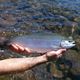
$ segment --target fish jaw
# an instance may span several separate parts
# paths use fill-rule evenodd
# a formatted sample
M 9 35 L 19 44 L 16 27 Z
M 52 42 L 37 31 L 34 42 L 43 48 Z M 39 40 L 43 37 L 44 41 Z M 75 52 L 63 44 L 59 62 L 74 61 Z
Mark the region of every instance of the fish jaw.
M 63 40 L 62 39 L 61 46 L 63 48 L 64 48 L 68 49 L 74 47 L 76 45 L 75 42 L 75 41 Z

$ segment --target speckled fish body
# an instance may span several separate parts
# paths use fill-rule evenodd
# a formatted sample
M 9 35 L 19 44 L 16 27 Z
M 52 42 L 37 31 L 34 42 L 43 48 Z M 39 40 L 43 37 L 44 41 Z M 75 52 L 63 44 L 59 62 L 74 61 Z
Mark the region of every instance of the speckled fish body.
M 68 45 L 65 43 L 69 41 L 64 37 L 56 34 L 30 34 L 28 35 L 17 37 L 13 39 L 12 39 L 10 44 L 14 44 L 15 43 L 25 48 L 29 48 L 32 52 L 44 53 L 52 50 L 57 50 L 61 48 L 70 48 L 76 45 L 73 43 L 73 41 L 69 43 L 68 44 Z

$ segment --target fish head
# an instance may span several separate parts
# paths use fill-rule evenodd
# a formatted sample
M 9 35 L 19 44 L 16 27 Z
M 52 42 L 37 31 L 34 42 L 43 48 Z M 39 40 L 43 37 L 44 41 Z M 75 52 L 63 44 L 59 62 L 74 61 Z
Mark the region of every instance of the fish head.
M 66 48 L 66 49 L 74 47 L 76 45 L 75 42 L 76 41 L 70 40 L 62 40 L 60 45 L 62 48 Z

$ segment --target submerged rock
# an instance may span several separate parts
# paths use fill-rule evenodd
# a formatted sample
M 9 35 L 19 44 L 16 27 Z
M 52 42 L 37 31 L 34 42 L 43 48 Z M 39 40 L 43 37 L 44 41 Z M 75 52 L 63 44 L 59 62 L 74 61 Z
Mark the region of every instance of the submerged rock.
M 80 38 L 78 38 L 80 35 L 80 0 L 53 0 L 55 1 L 51 0 L 0 0 L 0 36 L 10 37 L 24 35 L 30 33 L 40 32 L 48 30 L 46 31 L 50 32 L 54 32 L 65 35 L 66 36 L 73 36 L 76 41 L 76 49 L 70 50 L 68 52 L 65 57 L 66 59 L 71 61 L 72 63 L 72 68 L 71 70 L 70 68 L 71 74 L 78 75 L 80 74 L 80 54 L 79 56 L 80 48 Z M 34 70 L 27 72 L 17 75 L 19 74 L 11 75 L 12 74 L 5 76 L 0 76 L 0 79 L 3 80 L 27 80 L 52 80 L 54 79 L 54 75 L 59 78 L 59 76 L 61 80 L 63 76 L 62 71 L 58 70 L 56 66 L 53 70 L 54 65 L 52 65 L 51 70 L 52 72 L 50 73 L 46 71 L 46 63 L 44 67 L 44 65 L 39 66 L 36 68 L 34 68 Z M 7 52 L 7 50 L 4 52 L 8 53 L 3 55 L 3 53 L 0 54 L 1 57 L 2 55 L 1 59 L 3 59 L 11 57 L 22 57 L 14 54 L 14 52 L 12 55 L 12 52 Z M 80 79 L 71 78 L 71 76 L 69 76 L 65 79 L 67 80 L 69 79 L 80 80 Z M 64 70 L 64 65 L 60 65 L 61 69 L 64 71 L 66 71 L 67 70 Z M 64 72 L 66 73 L 64 74 L 69 74 L 70 72 L 68 71 L 69 73 Z M 66 67 L 69 67 L 66 64 L 65 62 Z M 56 69 L 56 71 L 52 71 Z M 56 78 L 56 80 L 60 80 L 58 79 Z M 65 80 L 64 78 L 63 80 Z M 77 50 L 79 51 L 76 51 Z

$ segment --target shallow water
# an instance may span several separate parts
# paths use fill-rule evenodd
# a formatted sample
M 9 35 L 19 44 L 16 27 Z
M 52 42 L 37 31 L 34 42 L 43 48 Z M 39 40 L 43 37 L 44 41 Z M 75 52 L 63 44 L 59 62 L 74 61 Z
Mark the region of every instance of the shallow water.
M 69 50 L 65 56 L 65 62 L 61 62 L 66 64 L 60 64 L 62 71 L 58 69 L 54 66 L 53 62 L 49 64 L 49 63 L 36 67 L 29 71 L 27 71 L 23 74 L 19 74 L 11 75 L 11 74 L 7 76 L 1 76 L 0 79 L 3 80 L 27 80 L 25 79 L 30 80 L 64 80 L 64 78 L 60 77 L 61 76 L 65 76 L 65 79 L 66 80 L 80 80 L 78 79 L 80 76 L 80 64 L 79 66 L 80 60 L 80 25 L 80 0 L 45 0 L 10 0 L 0 0 L 0 36 L 4 36 L 8 38 L 11 38 L 16 36 L 23 35 L 31 33 L 44 32 L 49 32 L 53 33 L 53 32 L 61 34 L 65 36 L 73 36 L 73 37 L 76 42 L 76 46 L 73 50 Z M 4 50 L 7 55 L 4 54 L 4 57 L 2 52 L 1 56 L 1 60 L 2 59 L 10 57 L 25 57 L 21 55 L 16 54 L 7 50 Z M 72 68 L 67 68 L 71 65 L 67 65 L 66 60 L 68 60 L 69 63 L 73 64 Z M 49 65 L 47 68 L 50 70 L 46 70 L 46 66 Z M 57 75 L 57 77 L 53 76 L 56 75 Z M 29 56 L 33 56 L 35 55 L 31 55 Z M 67 74 L 70 73 L 70 75 Z M 76 65 L 78 66 L 73 66 Z M 66 75 L 63 75 L 64 74 Z
M 56 1 L 50 0 L 33 0 L 35 1 L 29 0 L 31 1 L 27 0 L 19 0 L 15 1 L 11 0 L 5 1 L 6 0 L 1 0 L 0 3 L 0 26 L 1 26 L 0 28 L 4 30 L 5 31 L 12 31 L 16 32 L 23 31 L 21 32 L 25 31 L 25 32 L 27 31 L 28 32 L 32 31 L 33 32 L 44 30 L 45 28 L 48 29 L 49 29 L 49 25 L 51 29 L 54 26 L 61 26 L 59 27 L 65 26 L 66 22 L 70 22 L 66 24 L 70 24 L 69 25 L 71 24 L 76 25 L 77 27 L 77 25 L 76 21 L 74 21 L 76 17 L 80 19 L 80 15 L 79 17 L 80 11 L 80 4 L 79 6 L 80 1 L 78 0 L 76 0 L 76 2 L 73 0 L 64 0 L 66 1 L 62 0 L 61 1 L 59 0 L 54 0 Z

